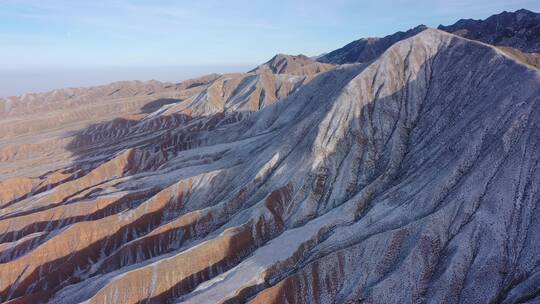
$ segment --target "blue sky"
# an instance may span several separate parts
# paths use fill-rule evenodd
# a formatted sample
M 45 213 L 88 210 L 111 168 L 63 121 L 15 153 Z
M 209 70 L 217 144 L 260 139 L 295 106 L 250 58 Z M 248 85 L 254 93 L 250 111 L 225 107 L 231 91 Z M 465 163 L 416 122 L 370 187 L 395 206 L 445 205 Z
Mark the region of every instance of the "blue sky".
M 422 23 L 434 27 L 440 24 L 450 24 L 461 18 L 482 18 L 506 10 L 515 10 L 523 7 L 535 11 L 540 11 L 540 0 L 375 0 L 300 0 L 296 1 L 218 0 L 185 1 L 159 0 L 152 1 L 134 0 L 0 0 L 0 37 L 2 44 L 0 51 L 0 79 L 4 78 L 1 73 L 55 69 L 87 69 L 139 67 L 144 68 L 174 66 L 248 66 L 266 61 L 276 53 L 281 53 L 314 55 L 332 50 L 360 37 L 381 36 L 410 28 Z

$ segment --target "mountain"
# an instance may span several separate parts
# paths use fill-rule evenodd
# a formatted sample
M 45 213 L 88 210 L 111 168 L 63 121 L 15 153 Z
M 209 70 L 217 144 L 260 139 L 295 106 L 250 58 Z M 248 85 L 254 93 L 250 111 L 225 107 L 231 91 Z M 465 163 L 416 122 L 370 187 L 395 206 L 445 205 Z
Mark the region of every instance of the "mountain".
M 490 17 L 484 20 L 464 19 L 459 20 L 455 24 L 447 26 L 439 25 L 439 29 L 459 35 L 466 38 L 477 40 L 490 44 L 500 46 L 511 47 L 527 53 L 540 53 L 540 14 L 525 9 L 521 9 L 514 12 L 504 12 Z
M 540 14 L 525 9 L 521 9 L 514 12 L 504 12 L 490 17 L 484 20 L 462 19 L 449 26 L 440 25 L 438 28 L 445 31 L 470 39 L 476 40 L 493 45 L 497 46 L 504 52 L 522 62 L 540 69 Z
M 299 55 L 295 56 L 283 54 L 278 54 L 270 60 L 254 69 L 253 72 L 262 72 L 268 70 L 275 74 L 307 75 L 311 75 L 329 70 L 333 68 L 332 64 L 321 63 L 311 59 L 304 55 Z
M 485 20 L 462 19 L 450 26 L 439 25 L 438 29 L 464 37 L 497 46 L 504 52 L 518 60 L 533 67 L 540 68 L 540 14 L 522 9 L 515 12 L 504 12 L 490 17 Z M 405 32 L 400 31 L 382 38 L 364 38 L 351 42 L 343 47 L 316 58 L 316 60 L 323 63 L 340 64 L 363 62 L 369 62 L 377 58 L 391 46 L 400 41 L 415 35 L 428 27 L 420 25 Z
M 368 62 L 374 60 L 395 43 L 407 38 L 411 37 L 426 29 L 428 27 L 421 25 L 404 32 L 397 32 L 382 38 L 363 38 L 352 42 L 339 49 L 332 51 L 317 58 L 317 61 L 324 63 L 339 64 L 362 62 Z
M 349 64 L 323 65 L 303 56 L 278 55 L 250 72 L 208 76 L 176 84 L 130 82 L 99 87 L 63 90 L 4 99 L 0 128 L 0 302 L 15 303 L 387 303 L 418 302 L 441 303 L 516 303 L 540 301 L 540 207 L 540 153 L 540 72 L 497 47 L 435 29 L 422 29 L 412 36 L 396 40 L 372 59 Z

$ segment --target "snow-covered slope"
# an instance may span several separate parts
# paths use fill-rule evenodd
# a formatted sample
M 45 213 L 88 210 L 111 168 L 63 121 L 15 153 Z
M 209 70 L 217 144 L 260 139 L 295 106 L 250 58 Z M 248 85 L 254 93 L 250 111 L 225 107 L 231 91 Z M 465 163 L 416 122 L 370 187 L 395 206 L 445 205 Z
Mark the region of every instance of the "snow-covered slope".
M 416 302 L 445 303 L 513 303 L 540 299 L 540 228 L 538 146 L 540 142 L 540 72 L 511 58 L 499 49 L 430 28 L 388 48 L 380 57 L 367 64 L 345 64 L 316 75 L 254 112 L 234 106 L 247 87 L 258 88 L 247 80 L 229 96 L 212 103 L 216 95 L 233 80 L 216 78 L 183 103 L 169 103 L 130 119 L 104 121 L 61 136 L 69 141 L 65 147 L 72 157 L 53 161 L 50 173 L 39 169 L 11 172 L 1 186 L 3 191 L 18 191 L 18 196 L 3 200 L 0 212 L 0 300 L 15 303 L 242 303 L 409 303 Z M 10 155 L 11 167 L 52 157 L 44 151 Z M 15 150 L 22 149 L 20 137 L 9 137 Z

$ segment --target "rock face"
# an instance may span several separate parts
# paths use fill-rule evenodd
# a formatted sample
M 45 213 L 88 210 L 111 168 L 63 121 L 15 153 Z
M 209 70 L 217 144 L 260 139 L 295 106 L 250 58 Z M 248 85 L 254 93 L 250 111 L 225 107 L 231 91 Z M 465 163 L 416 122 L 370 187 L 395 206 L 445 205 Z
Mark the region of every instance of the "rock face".
M 497 48 L 434 29 L 428 29 L 395 43 L 371 62 L 330 67 L 324 72 L 302 57 L 300 68 L 282 64 L 279 56 L 250 73 L 211 76 L 181 84 L 156 84 L 160 89 L 149 95 L 114 99 L 102 97 L 93 104 L 73 104 L 62 111 L 45 112 L 48 117 L 67 120 L 61 127 L 44 123 L 39 129 L 17 127 L 1 133 L 0 300 L 9 303 L 408 303 L 515 303 L 540 300 L 540 80 L 540 73 Z M 4 126 L 33 124 L 34 114 L 2 115 Z
M 428 28 L 424 24 L 404 32 L 397 32 L 382 38 L 363 38 L 352 42 L 339 49 L 335 50 L 317 58 L 317 61 L 325 63 L 338 64 L 364 62 L 368 62 L 374 60 L 395 43 L 407 38 L 411 37 Z
M 439 29 L 459 35 L 467 38 L 481 41 L 489 44 L 514 48 L 527 53 L 540 53 L 540 14 L 525 9 L 521 9 L 514 12 L 504 12 L 490 17 L 484 20 L 462 19 L 452 25 L 447 26 L 439 25 Z

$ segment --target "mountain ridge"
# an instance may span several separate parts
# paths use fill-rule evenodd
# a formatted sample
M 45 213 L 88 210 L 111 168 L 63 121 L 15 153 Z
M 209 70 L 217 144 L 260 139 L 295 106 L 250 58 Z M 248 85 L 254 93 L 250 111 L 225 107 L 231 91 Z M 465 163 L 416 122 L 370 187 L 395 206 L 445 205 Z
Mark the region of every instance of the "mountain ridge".
M 540 53 L 540 14 L 525 9 L 521 9 L 514 12 L 509 12 L 505 11 L 499 14 L 494 15 L 484 20 L 468 19 L 461 19 L 454 24 L 447 26 L 439 25 L 439 29 L 449 32 L 452 32 L 463 37 L 481 41 L 493 45 L 511 47 L 527 53 Z
M 330 52 L 317 58 L 317 61 L 326 63 L 339 64 L 358 62 L 368 62 L 376 58 L 388 48 L 398 41 L 411 37 L 428 28 L 424 25 L 420 25 L 405 32 L 398 32 L 381 38 L 375 37 L 358 39 L 352 42 L 339 49 Z

